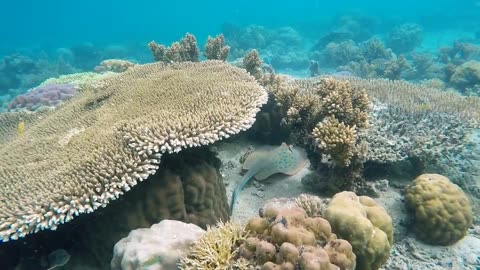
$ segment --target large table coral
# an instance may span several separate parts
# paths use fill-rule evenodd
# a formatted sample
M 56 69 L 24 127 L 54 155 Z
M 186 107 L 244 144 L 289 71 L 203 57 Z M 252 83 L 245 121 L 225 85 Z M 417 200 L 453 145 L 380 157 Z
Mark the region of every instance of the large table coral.
M 156 172 L 163 153 L 174 153 L 186 148 L 209 144 L 249 128 L 254 121 L 260 106 L 266 102 L 267 94 L 247 72 L 218 61 L 209 61 L 200 63 L 184 63 L 168 65 L 161 63 L 136 66 L 117 76 L 104 79 L 99 87 L 84 90 L 67 103 L 48 113 L 43 113 L 39 116 L 22 114 L 27 119 L 22 136 L 12 136 L 18 125 L 13 119 L 19 119 L 19 112 L 0 115 L 0 224 L 0 239 L 4 241 L 13 240 L 44 229 L 55 229 L 58 225 L 69 221 L 79 214 L 91 212 L 100 207 L 104 207 L 137 184 Z

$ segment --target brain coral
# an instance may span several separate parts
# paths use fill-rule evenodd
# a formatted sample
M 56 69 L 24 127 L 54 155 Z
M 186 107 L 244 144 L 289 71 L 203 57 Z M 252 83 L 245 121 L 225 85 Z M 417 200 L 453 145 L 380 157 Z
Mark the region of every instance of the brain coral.
M 415 211 L 415 225 L 417 236 L 424 241 L 431 244 L 448 245 L 456 242 L 465 236 L 468 228 L 472 223 L 472 210 L 468 199 L 464 192 L 447 178 L 438 174 L 424 174 L 417 177 L 406 189 L 406 198 L 407 206 Z
M 69 221 L 79 214 L 91 212 L 117 198 L 156 171 L 162 154 L 176 152 L 186 148 L 209 144 L 249 128 L 254 121 L 260 106 L 266 102 L 268 93 L 245 71 L 218 61 L 208 61 L 200 63 L 183 63 L 168 65 L 161 63 L 136 66 L 114 77 L 105 78 L 98 88 L 86 89 L 71 99 L 69 103 L 39 117 L 31 116 L 22 136 L 12 136 L 12 130 L 16 130 L 18 124 L 11 120 L 19 117 L 14 113 L 3 114 L 0 118 L 0 187 L 0 239 L 6 241 L 45 229 L 55 229 L 58 225 Z
M 393 241 L 393 229 L 392 220 L 388 213 L 372 199 L 366 196 L 358 196 L 354 193 L 345 191 L 336 194 L 332 199 L 324 213 L 326 218 L 330 223 L 334 232 L 341 238 L 349 241 L 353 247 L 353 251 L 357 256 L 357 270 L 375 270 L 380 268 L 388 259 Z

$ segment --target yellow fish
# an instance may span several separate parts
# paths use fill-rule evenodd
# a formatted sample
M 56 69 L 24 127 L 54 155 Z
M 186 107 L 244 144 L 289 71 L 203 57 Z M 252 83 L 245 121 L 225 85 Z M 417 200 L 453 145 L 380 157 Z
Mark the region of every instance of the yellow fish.
M 22 118 L 18 124 L 17 129 L 17 133 L 19 136 L 23 135 L 25 128 L 25 123 L 23 119 Z

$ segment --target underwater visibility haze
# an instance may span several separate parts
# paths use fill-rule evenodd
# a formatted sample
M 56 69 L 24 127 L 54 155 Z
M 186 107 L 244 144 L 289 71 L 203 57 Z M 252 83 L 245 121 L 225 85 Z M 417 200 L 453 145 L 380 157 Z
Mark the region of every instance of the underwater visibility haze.
M 195 269 L 212 270 L 282 269 L 287 270 L 406 270 L 415 269 L 480 270 L 480 2 L 475 0 L 447 1 L 316 1 L 151 1 L 39 1 L 1 1 L 0 56 L 0 270 L 100 269 L 125 270 Z

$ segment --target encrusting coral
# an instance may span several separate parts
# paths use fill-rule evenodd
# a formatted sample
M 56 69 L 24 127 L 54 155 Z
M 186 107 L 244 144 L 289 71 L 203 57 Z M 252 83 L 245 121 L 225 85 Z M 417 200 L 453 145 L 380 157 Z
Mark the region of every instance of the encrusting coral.
M 35 111 L 42 108 L 53 108 L 68 100 L 74 96 L 77 92 L 78 88 L 72 84 L 50 84 L 46 85 L 43 85 L 32 89 L 26 93 L 21 95 L 16 96 L 15 99 L 10 102 L 8 106 L 9 111 L 16 111 L 20 110 Z
M 58 225 L 69 221 L 79 214 L 92 212 L 116 199 L 137 184 L 156 172 L 162 154 L 178 152 L 186 148 L 209 144 L 248 129 L 253 123 L 260 106 L 267 102 L 267 92 L 245 71 L 219 61 L 207 61 L 199 63 L 186 62 L 168 65 L 161 63 L 134 66 L 116 76 L 102 80 L 101 87 L 83 91 L 64 105 L 51 112 L 32 116 L 26 122 L 22 136 L 11 136 L 17 131 L 18 119 L 16 113 L 7 113 L 0 117 L 2 127 L 0 137 L 0 237 L 2 241 L 13 240 L 44 229 L 55 229 Z
M 406 195 L 405 195 L 407 206 L 415 212 L 415 229 L 417 237 L 426 242 L 431 244 L 444 245 L 449 245 L 455 243 L 466 235 L 468 229 L 472 223 L 472 209 L 468 198 L 461 189 L 447 178 L 441 175 L 435 174 L 424 174 L 417 177 L 406 189 Z
M 332 199 L 324 212 L 324 216 L 330 223 L 333 231 L 341 238 L 346 240 L 351 243 L 354 252 L 357 256 L 357 270 L 378 270 L 388 259 L 393 242 L 393 229 L 392 220 L 388 213 L 372 199 L 366 196 L 358 196 L 354 193 L 345 191 L 336 194 Z

